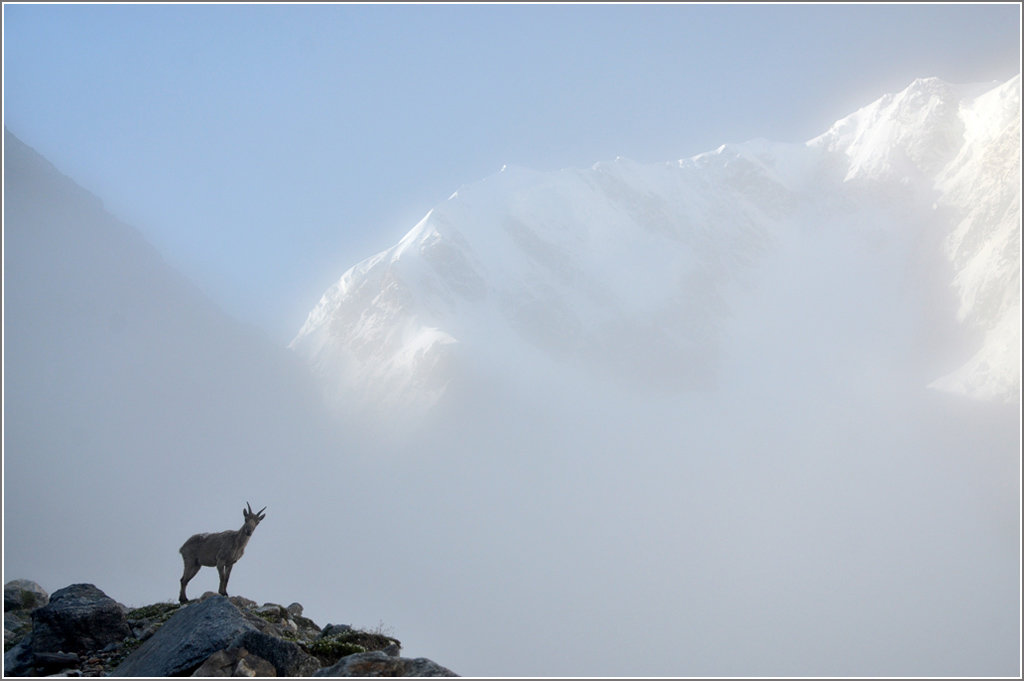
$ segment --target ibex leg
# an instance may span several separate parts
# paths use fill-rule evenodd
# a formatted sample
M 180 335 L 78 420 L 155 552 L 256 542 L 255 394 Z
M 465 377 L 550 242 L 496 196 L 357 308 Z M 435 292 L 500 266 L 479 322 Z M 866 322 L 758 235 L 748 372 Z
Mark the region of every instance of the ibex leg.
M 199 563 L 191 564 L 187 562 L 185 564 L 183 575 L 180 581 L 181 586 L 179 596 L 179 601 L 182 603 L 187 603 L 186 588 L 187 583 L 198 573 L 200 567 Z
M 232 567 L 232 564 L 217 564 L 218 572 L 220 576 L 220 580 L 219 593 L 224 596 L 227 596 L 226 588 L 230 575 Z

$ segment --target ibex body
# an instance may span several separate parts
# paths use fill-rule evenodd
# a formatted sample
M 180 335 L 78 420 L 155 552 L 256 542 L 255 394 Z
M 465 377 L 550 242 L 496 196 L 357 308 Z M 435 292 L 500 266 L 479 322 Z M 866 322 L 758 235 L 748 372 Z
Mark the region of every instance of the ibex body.
M 227 596 L 226 587 L 233 565 L 240 559 L 249 540 L 256 527 L 265 516 L 263 512 L 266 507 L 255 514 L 247 502 L 247 508 L 243 510 L 244 523 L 240 530 L 232 530 L 215 533 L 204 533 L 193 535 L 179 548 L 184 562 L 184 569 L 179 597 L 181 603 L 189 602 L 186 595 L 186 585 L 198 572 L 201 566 L 216 566 L 220 578 L 219 591 L 221 595 Z

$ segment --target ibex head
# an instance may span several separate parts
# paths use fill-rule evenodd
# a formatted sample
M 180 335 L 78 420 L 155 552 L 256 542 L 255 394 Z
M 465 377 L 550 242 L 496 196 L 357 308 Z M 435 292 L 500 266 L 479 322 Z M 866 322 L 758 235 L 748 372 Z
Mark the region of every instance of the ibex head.
M 251 535 L 260 521 L 264 519 L 265 515 L 263 512 L 267 508 L 265 507 L 258 512 L 253 512 L 248 502 L 247 503 L 247 508 L 243 510 L 243 515 L 245 522 L 242 531 L 247 535 Z

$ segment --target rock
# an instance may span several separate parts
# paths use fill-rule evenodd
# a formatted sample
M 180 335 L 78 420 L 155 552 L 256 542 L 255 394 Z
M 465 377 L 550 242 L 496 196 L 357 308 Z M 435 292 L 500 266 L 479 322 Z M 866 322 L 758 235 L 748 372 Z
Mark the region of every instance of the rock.
M 326 637 L 352 632 L 353 628 L 349 625 L 341 624 L 334 624 L 328 623 L 323 629 L 320 634 L 322 637 Z
M 79 656 L 73 653 L 55 652 L 38 652 L 34 654 L 33 664 L 36 668 L 35 673 L 40 674 L 73 668 L 78 666 L 80 662 Z
M 275 676 L 275 670 L 273 665 L 267 661 L 251 653 L 244 648 L 234 647 L 213 653 L 192 675 L 198 677 L 229 677 L 233 676 L 262 677 Z
M 105 676 L 108 669 L 108 665 L 106 665 L 104 659 L 100 657 L 91 657 L 84 662 L 81 669 L 82 676 L 92 677 Z
M 91 584 L 75 584 L 56 591 L 45 605 L 32 611 L 33 629 L 33 651 L 37 653 L 44 652 L 82 652 L 102 649 L 108 644 L 122 641 L 132 633 L 121 607 L 101 590 Z
M 236 666 L 232 676 L 239 677 L 270 677 L 275 676 L 275 671 L 273 666 L 267 661 L 255 656 L 251 655 L 240 660 Z
M 275 619 L 273 621 L 278 621 L 285 618 L 288 612 L 280 605 L 271 603 L 265 603 L 265 604 L 255 609 L 255 612 L 260 615 L 269 616 Z
M 310 676 L 321 666 L 320 661 L 315 657 L 304 651 L 298 644 L 258 631 L 246 631 L 235 639 L 232 645 L 238 647 L 243 647 L 251 653 L 271 663 L 276 671 L 276 676 Z
M 45 590 L 34 581 L 19 579 L 7 582 L 4 587 L 4 611 L 19 610 L 29 610 L 46 605 L 49 600 L 49 596 Z
M 303 616 L 298 615 L 294 615 L 290 621 L 294 623 L 297 630 L 295 633 L 296 637 L 305 641 L 311 641 L 316 639 L 321 633 L 320 627 L 313 621 Z
M 162 625 L 162 623 L 149 623 L 142 626 L 133 627 L 133 635 L 137 640 L 142 641 L 148 640 L 152 635 L 156 633 Z
M 18 642 L 31 628 L 31 618 L 23 613 L 13 612 L 6 612 L 4 615 L 4 638 L 5 648 Z
M 31 633 L 16 645 L 4 653 L 4 676 L 25 676 L 32 675 L 33 671 L 32 635 Z
M 230 596 L 229 601 L 241 610 L 251 610 L 256 608 L 258 604 L 254 601 L 240 596 Z M 204 598 L 207 598 L 206 594 L 204 594 Z
M 454 677 L 458 675 L 446 668 L 426 658 L 412 658 L 392 657 L 381 651 L 374 651 L 345 656 L 332 666 L 317 670 L 312 676 L 319 677 L 333 677 L 337 676 L 356 677 L 407 676 Z
M 248 652 L 238 649 L 225 649 L 214 653 L 195 670 L 192 675 L 194 677 L 226 677 L 231 676 L 239 659 Z
M 287 612 L 293 617 L 298 617 L 303 615 L 303 606 L 297 602 L 295 602 L 286 607 Z
M 117 676 L 168 676 L 189 674 L 216 652 L 230 647 L 233 641 L 246 631 L 257 631 L 256 627 L 248 621 L 239 609 L 225 597 L 217 596 L 181 608 L 154 634 L 136 650 L 129 655 L 110 675 Z

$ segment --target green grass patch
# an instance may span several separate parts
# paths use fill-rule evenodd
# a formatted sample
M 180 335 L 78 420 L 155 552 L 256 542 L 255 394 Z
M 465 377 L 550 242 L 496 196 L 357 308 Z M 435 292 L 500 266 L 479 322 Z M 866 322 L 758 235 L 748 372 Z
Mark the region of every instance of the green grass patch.
M 164 622 L 180 609 L 181 603 L 163 602 L 137 608 L 130 610 L 125 617 L 130 620 L 145 620 L 156 619 L 161 622 Z

